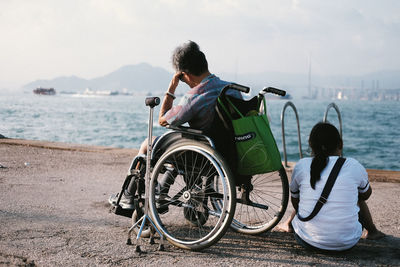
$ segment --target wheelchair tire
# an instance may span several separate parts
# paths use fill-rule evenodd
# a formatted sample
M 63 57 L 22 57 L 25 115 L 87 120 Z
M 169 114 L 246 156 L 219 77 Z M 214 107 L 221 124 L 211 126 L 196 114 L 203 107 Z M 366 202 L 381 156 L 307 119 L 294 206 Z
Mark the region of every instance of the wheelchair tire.
M 260 234 L 270 230 L 277 225 L 284 215 L 288 204 L 289 194 L 288 177 L 283 166 L 279 171 L 253 176 L 251 182 L 252 186 L 252 190 L 249 190 L 248 198 L 252 204 L 243 203 L 241 196 L 242 193 L 237 193 L 238 197 L 235 214 L 231 227 L 238 232 L 248 234 Z
M 235 210 L 235 187 L 229 167 L 218 153 L 212 148 L 200 142 L 192 140 L 182 140 L 168 148 L 154 166 L 150 183 L 149 206 L 154 223 L 168 241 L 178 247 L 191 250 L 201 250 L 214 244 L 223 236 L 231 224 Z M 168 170 L 175 174 L 172 182 L 167 185 L 161 181 L 163 173 Z M 219 199 L 220 207 L 219 211 L 215 209 L 213 203 L 215 199 Z M 168 186 L 168 193 L 161 196 L 159 192 L 165 192 L 165 186 Z

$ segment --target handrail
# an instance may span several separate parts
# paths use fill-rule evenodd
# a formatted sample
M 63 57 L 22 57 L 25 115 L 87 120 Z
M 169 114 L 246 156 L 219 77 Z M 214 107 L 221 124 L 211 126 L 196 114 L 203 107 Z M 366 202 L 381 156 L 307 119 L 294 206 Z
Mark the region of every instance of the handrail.
M 292 108 L 294 111 L 296 118 L 298 135 L 299 151 L 300 158 L 303 158 L 301 141 L 300 128 L 299 118 L 298 115 L 297 110 L 294 104 L 290 101 L 288 101 L 284 106 L 282 110 L 281 116 L 282 134 L 283 151 L 285 164 L 285 167 L 288 167 L 287 162 L 286 144 L 285 139 L 284 117 L 285 111 L 288 106 L 292 107 Z
M 335 103 L 331 102 L 333 103 L 330 103 L 327 107 L 324 115 L 323 122 L 327 122 L 327 118 L 329 109 L 333 107 L 336 111 L 336 112 L 338 116 L 339 124 L 340 129 L 339 127 L 340 136 L 343 138 L 342 131 L 342 121 L 341 114 L 338 107 Z

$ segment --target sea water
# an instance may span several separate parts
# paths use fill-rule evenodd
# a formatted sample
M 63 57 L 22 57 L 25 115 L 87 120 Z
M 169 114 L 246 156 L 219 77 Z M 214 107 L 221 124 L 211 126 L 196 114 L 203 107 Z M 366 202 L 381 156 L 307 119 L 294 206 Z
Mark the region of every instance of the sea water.
M 144 105 L 145 96 L 101 96 L 67 95 L 43 96 L 30 93 L 22 93 L 8 94 L 0 93 L 0 134 L 7 137 L 36 140 L 41 140 L 127 148 L 138 148 L 147 135 L 147 129 L 149 118 L 149 108 Z M 399 136 L 400 128 L 400 107 L 399 102 L 347 101 L 335 101 L 341 113 L 344 147 L 343 156 L 356 158 L 367 168 L 395 170 L 400 170 L 400 140 Z M 296 106 L 299 117 L 301 139 L 303 156 L 309 156 L 308 139 L 309 132 L 315 123 L 322 121 L 327 107 L 332 101 L 294 99 L 290 101 Z M 295 115 L 293 109 L 289 107 L 285 113 L 285 136 L 288 161 L 296 161 L 300 158 Z M 271 128 L 281 152 L 283 151 L 282 140 L 281 112 L 287 100 L 267 100 L 267 108 L 271 123 Z M 154 109 L 154 135 L 159 135 L 167 130 L 157 124 L 159 106 Z M 339 128 L 339 122 L 337 112 L 333 108 L 328 111 L 328 121 Z M 6 155 L 0 155 L 0 159 Z

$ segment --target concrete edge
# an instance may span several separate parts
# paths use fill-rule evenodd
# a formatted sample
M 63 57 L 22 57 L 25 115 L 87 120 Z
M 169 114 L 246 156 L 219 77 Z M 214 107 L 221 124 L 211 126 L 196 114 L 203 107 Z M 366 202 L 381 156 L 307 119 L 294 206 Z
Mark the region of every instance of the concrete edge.
M 369 180 L 373 182 L 383 182 L 396 183 L 400 183 L 400 172 L 398 171 L 386 170 L 370 169 L 366 169 L 369 177 Z M 292 171 L 296 163 L 297 162 L 288 162 L 288 167 L 284 167 L 289 175 Z
M 87 145 L 58 142 L 54 142 L 35 140 L 15 139 L 5 138 L 0 140 L 0 144 L 16 145 L 33 147 L 62 150 L 71 151 L 91 152 L 102 153 L 125 154 L 134 155 L 138 153 L 138 149 L 118 148 L 101 146 Z
M 118 148 L 108 147 L 102 146 L 86 145 L 66 143 L 58 142 L 53 142 L 36 140 L 14 139 L 8 138 L 0 139 L 0 144 L 16 145 L 33 147 L 62 150 L 71 151 L 91 152 L 100 153 L 125 154 L 130 156 L 138 154 L 138 149 Z M 400 183 L 400 172 L 398 171 L 387 170 L 367 169 L 369 176 L 369 180 L 375 182 L 383 182 Z M 294 166 L 296 162 L 288 162 L 289 167 L 286 168 L 287 172 L 291 173 Z

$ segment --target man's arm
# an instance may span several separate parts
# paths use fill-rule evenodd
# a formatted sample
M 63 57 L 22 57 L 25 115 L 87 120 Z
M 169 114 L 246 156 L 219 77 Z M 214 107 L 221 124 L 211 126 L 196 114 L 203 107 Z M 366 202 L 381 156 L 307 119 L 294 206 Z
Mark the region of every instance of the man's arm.
M 160 110 L 159 115 L 159 123 L 161 126 L 165 126 L 169 124 L 168 123 L 165 117 L 164 118 L 165 113 L 171 109 L 172 107 L 173 102 L 174 98 L 170 95 L 167 93 L 174 94 L 177 87 L 179 83 L 179 78 L 180 72 L 176 72 L 178 73 L 175 73 L 169 85 L 167 92 L 164 97 L 163 100 Z

